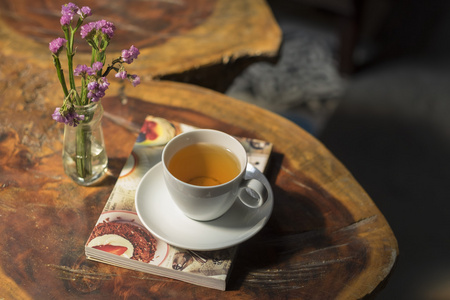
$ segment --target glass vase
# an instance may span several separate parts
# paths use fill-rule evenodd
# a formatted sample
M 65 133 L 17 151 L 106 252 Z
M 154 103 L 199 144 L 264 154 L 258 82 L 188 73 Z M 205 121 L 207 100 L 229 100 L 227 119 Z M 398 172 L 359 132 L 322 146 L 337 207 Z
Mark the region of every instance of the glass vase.
M 100 181 L 106 175 L 108 160 L 105 148 L 103 133 L 101 123 L 103 112 L 102 104 L 97 102 L 82 106 L 74 106 L 78 115 L 85 115 L 84 119 L 76 127 L 65 125 L 64 131 L 63 152 L 63 165 L 66 174 L 79 185 L 87 186 L 92 185 Z

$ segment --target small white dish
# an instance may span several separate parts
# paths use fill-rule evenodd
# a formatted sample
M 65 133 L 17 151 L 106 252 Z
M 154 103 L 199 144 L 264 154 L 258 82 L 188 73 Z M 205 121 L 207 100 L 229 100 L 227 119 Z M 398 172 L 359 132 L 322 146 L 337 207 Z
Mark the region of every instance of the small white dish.
M 135 200 L 137 213 L 143 225 L 156 237 L 174 246 L 190 250 L 205 251 L 216 250 L 230 247 L 239 244 L 252 237 L 262 229 L 270 217 L 273 207 L 273 193 L 268 181 L 262 173 L 249 163 L 247 166 L 247 173 L 245 178 L 257 178 L 265 185 L 268 191 L 268 198 L 264 205 L 257 209 L 248 208 L 240 201 L 236 201 L 230 209 L 222 216 L 215 220 L 203 222 L 188 218 L 176 205 L 171 198 L 164 182 L 162 164 L 158 163 L 144 175 L 137 188 Z

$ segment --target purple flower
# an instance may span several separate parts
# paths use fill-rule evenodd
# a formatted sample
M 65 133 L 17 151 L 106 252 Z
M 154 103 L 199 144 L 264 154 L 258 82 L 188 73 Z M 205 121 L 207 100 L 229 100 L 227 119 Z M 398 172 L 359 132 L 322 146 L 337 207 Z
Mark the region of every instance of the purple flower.
M 136 75 L 130 75 L 129 78 L 133 86 L 134 87 L 135 87 L 140 84 L 140 77 Z
M 66 120 L 65 124 L 75 127 L 79 124 L 79 122 L 85 119 L 85 116 L 83 115 L 79 115 L 74 111 L 76 110 L 70 110 L 66 116 Z
M 103 20 L 102 20 L 95 22 L 91 22 L 82 26 L 81 25 L 81 29 L 80 33 L 82 38 L 86 38 L 93 30 L 96 30 L 96 32 L 101 32 L 106 35 L 110 38 L 112 38 L 114 34 L 115 27 L 113 23 Z
M 94 70 L 86 65 L 79 65 L 75 68 L 74 73 L 74 75 L 79 76 L 83 76 L 83 77 L 87 75 L 93 75 L 95 74 Z
M 65 123 L 65 118 L 61 115 L 60 111 L 60 107 L 57 107 L 52 115 L 52 119 L 53 119 L 58 122 L 63 123 Z
M 97 90 L 93 90 L 95 91 L 89 91 L 87 95 L 88 98 L 93 102 L 97 102 L 104 96 L 104 92 Z
M 96 81 L 91 81 L 87 86 L 88 91 L 87 97 L 93 101 L 94 102 L 98 101 L 99 99 L 96 94 L 98 91 L 98 82 Z
M 127 72 L 125 70 L 118 72 L 115 76 L 116 78 L 125 79 L 127 78 Z
M 132 63 L 134 59 L 138 59 L 137 58 L 140 53 L 139 49 L 132 45 L 129 50 L 122 50 L 122 55 L 121 55 L 123 62 L 130 64 Z
M 75 4 L 71 3 L 70 3 L 63 5 L 61 11 L 62 17 L 61 15 L 60 23 L 62 26 L 70 24 L 72 20 L 74 15 L 78 12 L 79 8 Z
M 98 82 L 96 81 L 93 81 L 89 82 L 87 86 L 88 90 L 96 90 L 98 87 Z
M 102 77 L 100 78 L 99 79 L 99 88 L 104 91 L 106 91 L 108 88 L 110 84 L 107 79 L 106 77 Z
M 73 17 L 72 17 L 68 15 L 63 15 L 60 19 L 60 23 L 62 26 L 67 25 L 69 25 L 70 24 Z
M 101 20 L 96 22 L 96 29 L 104 34 L 109 35 L 107 36 L 111 39 L 113 37 L 115 28 L 114 24 L 105 20 Z
M 99 81 L 92 81 L 88 83 L 87 87 L 89 92 L 88 91 L 87 97 L 93 102 L 98 102 L 101 98 L 105 96 L 105 92 L 108 88 L 110 84 L 107 79 L 106 77 L 102 77 L 97 80 Z
M 91 22 L 82 26 L 81 27 L 80 33 L 82 38 L 86 38 L 91 32 L 91 31 L 95 29 L 95 26 L 96 22 Z
M 67 42 L 67 40 L 63 38 L 57 38 L 50 42 L 49 44 L 49 48 L 51 52 L 57 55 L 61 52 L 62 48 Z
M 101 62 L 96 62 L 92 64 L 92 70 L 96 72 L 102 70 L 103 66 L 103 63 Z
M 78 12 L 79 8 L 78 6 L 73 3 L 63 4 L 62 7 L 61 14 L 64 15 L 73 15 Z
M 78 13 L 83 19 L 87 17 L 92 15 L 91 10 L 88 6 L 83 6 L 78 12 Z
M 75 127 L 79 124 L 79 122 L 85 119 L 85 115 L 78 115 L 73 108 L 72 108 L 67 111 L 65 111 L 61 112 L 61 108 L 57 107 L 52 115 L 52 117 L 55 121 L 66 124 L 67 125 Z

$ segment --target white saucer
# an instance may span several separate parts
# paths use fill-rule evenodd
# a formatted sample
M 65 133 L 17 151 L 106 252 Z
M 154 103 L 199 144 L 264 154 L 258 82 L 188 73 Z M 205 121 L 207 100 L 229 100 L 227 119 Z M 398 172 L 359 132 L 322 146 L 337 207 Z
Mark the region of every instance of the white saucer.
M 213 221 L 203 222 L 193 220 L 184 215 L 171 198 L 164 182 L 162 164 L 158 163 L 144 175 L 137 188 L 135 201 L 137 213 L 143 224 L 154 236 L 174 246 L 190 250 L 205 251 L 222 249 L 236 245 L 250 238 L 262 229 L 267 222 L 272 212 L 273 206 L 273 193 L 269 183 L 263 174 L 252 165 L 248 163 L 246 178 L 257 178 L 265 185 L 268 191 L 268 198 L 265 204 L 257 209 L 249 208 L 237 200 L 231 208 L 221 217 Z

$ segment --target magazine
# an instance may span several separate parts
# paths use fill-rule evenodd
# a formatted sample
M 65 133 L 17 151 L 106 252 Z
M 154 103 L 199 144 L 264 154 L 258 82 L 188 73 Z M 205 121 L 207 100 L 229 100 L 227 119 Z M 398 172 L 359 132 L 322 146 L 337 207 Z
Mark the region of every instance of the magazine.
M 88 259 L 135 270 L 184 281 L 190 283 L 220 290 L 225 290 L 227 280 L 237 248 L 237 245 L 226 249 L 210 251 L 193 251 L 172 246 L 163 241 L 156 238 L 146 229 L 137 215 L 135 205 L 135 194 L 140 181 L 147 171 L 160 162 L 163 148 L 166 143 L 177 134 L 196 129 L 196 127 L 153 116 L 147 116 L 141 129 L 132 151 L 123 168 L 108 200 L 94 228 L 85 245 L 85 253 Z M 249 138 L 236 137 L 244 146 L 248 154 L 248 161 L 260 171 L 264 172 L 272 150 L 272 144 L 268 142 Z

